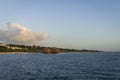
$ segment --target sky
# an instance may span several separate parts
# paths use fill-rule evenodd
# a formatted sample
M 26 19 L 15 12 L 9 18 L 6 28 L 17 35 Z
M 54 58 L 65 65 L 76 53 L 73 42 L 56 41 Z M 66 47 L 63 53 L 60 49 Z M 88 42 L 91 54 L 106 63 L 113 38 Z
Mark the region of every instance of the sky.
M 0 27 L 4 28 L 8 27 L 7 23 L 23 25 L 26 29 L 30 29 L 32 33 L 36 32 L 49 35 L 48 36 L 48 38 L 43 41 L 45 42 L 39 46 L 48 46 L 65 48 L 84 49 L 91 49 L 109 51 L 120 51 L 120 0 L 0 0 Z M 4 30 L 5 34 L 6 30 Z M 31 40 L 34 38 L 30 38 Z M 37 39 L 37 36 L 36 38 L 33 39 Z

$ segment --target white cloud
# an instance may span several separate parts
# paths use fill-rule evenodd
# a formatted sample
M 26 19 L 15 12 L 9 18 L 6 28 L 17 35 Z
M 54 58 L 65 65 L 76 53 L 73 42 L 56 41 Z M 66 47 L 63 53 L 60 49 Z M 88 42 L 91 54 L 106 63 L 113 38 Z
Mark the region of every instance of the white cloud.
M 44 33 L 40 33 L 34 32 L 27 28 L 17 23 L 9 23 L 7 24 L 8 28 L 7 29 L 3 28 L 0 27 L 0 42 L 9 43 L 17 44 L 32 45 L 39 45 L 43 43 L 48 37 L 48 35 Z

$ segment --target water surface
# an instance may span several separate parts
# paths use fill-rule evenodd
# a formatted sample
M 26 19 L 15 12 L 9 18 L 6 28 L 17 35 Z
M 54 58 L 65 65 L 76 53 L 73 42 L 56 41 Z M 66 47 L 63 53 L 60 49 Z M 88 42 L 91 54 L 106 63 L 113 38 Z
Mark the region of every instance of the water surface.
M 71 53 L 53 54 L 40 54 L 36 53 L 28 54 L 0 54 L 0 80 L 120 80 L 120 53 L 111 53 L 107 52 L 107 53 L 102 52 L 94 53 L 87 53 L 83 52 L 85 53 Z

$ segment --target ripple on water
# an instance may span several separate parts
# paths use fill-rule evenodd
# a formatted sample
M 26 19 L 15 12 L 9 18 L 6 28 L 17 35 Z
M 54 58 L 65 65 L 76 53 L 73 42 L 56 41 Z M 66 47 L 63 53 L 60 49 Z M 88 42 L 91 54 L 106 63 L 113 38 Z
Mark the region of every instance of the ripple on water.
M 37 54 L 14 54 L 12 55 L 8 54 L 4 55 L 0 55 L 0 80 L 120 80 L 120 54 L 118 53 L 112 53 L 108 54 L 102 53 L 73 53 L 68 54 L 68 53 L 66 54 L 53 55 Z

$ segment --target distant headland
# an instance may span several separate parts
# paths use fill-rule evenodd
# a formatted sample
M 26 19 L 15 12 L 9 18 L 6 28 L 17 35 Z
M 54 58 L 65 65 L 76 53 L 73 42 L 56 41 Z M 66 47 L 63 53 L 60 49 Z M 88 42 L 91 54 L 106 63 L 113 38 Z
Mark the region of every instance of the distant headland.
M 62 52 L 101 52 L 103 51 L 93 50 L 89 50 L 85 49 L 81 50 L 73 49 L 66 49 L 62 48 L 50 47 L 45 47 L 37 46 L 33 45 L 33 46 L 24 45 L 10 44 L 4 44 L 0 43 L 0 52 L 32 52 L 39 53 L 52 54 L 58 54 Z

